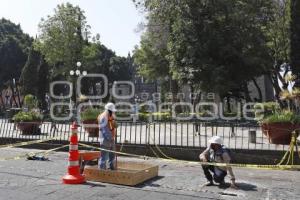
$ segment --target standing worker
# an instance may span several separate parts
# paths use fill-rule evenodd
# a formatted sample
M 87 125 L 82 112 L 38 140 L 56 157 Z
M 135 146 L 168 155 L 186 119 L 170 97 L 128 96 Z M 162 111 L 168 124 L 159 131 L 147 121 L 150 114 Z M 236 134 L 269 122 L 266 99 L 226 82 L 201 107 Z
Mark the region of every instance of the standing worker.
M 226 163 L 230 163 L 230 162 L 232 158 L 231 157 L 230 150 L 225 147 L 222 143 L 222 139 L 218 136 L 213 136 L 209 141 L 210 146 L 203 152 L 199 155 L 200 161 L 205 162 Z M 231 167 L 221 167 L 210 165 L 202 165 L 203 170 L 206 178 L 208 181 L 205 185 L 205 186 L 209 186 L 214 185 L 214 181 L 220 184 L 220 186 L 225 186 L 225 177 L 229 172 L 231 179 L 231 187 L 236 188 L 237 188 L 236 184 L 235 183 L 235 177 L 234 175 Z
M 116 129 L 115 116 L 115 112 L 117 111 L 114 104 L 112 103 L 107 103 L 105 106 L 105 110 L 102 114 L 98 116 L 99 128 L 100 132 L 99 137 L 100 135 L 100 147 L 111 151 L 115 151 L 115 133 Z M 109 165 L 109 169 L 114 170 L 115 170 L 115 153 L 110 152 L 106 151 L 101 151 L 101 156 L 98 164 L 100 169 L 107 169 L 107 160 Z

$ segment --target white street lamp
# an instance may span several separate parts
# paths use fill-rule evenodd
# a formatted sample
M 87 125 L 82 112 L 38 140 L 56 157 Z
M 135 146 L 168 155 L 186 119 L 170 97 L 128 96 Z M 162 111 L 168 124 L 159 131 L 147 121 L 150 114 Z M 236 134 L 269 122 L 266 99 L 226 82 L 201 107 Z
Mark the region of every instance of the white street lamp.
M 75 76 L 73 75 L 80 76 L 82 74 L 84 76 L 86 76 L 88 74 L 87 71 L 82 71 L 82 72 L 78 69 L 74 70 L 70 70 L 70 72 L 69 72 L 71 76 Z M 77 68 L 81 67 L 82 63 L 81 62 L 77 62 L 76 64 Z
M 74 70 L 71 70 L 70 73 L 71 77 L 72 76 L 75 74 Z
M 76 70 L 76 72 L 75 72 L 78 77 L 80 74 L 80 70 Z

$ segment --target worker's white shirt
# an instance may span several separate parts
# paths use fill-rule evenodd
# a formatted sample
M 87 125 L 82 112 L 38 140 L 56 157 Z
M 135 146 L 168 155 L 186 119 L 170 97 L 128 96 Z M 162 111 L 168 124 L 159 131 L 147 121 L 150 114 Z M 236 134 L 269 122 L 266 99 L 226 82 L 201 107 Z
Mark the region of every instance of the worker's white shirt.
M 210 161 L 208 162 L 225 163 L 229 163 L 231 162 L 231 158 L 228 152 L 224 151 L 221 148 L 220 150 L 216 152 L 212 149 L 209 147 L 207 147 L 200 155 L 199 157 L 201 161 L 206 160 Z M 217 167 L 220 169 L 226 171 L 230 174 L 231 178 L 235 178 L 231 167 Z

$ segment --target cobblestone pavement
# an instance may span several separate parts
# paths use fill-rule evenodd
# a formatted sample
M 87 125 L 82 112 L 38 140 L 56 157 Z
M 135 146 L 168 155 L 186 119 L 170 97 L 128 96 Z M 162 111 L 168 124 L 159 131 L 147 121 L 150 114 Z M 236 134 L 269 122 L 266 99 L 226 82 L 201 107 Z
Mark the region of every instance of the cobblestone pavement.
M 25 159 L 5 161 L 0 161 L 0 200 L 29 200 L 33 199 L 52 200 L 71 199 L 106 200 L 110 199 L 117 200 L 125 199 L 128 200 L 132 199 L 145 200 L 159 199 L 172 200 L 177 199 L 181 200 L 206 199 L 282 199 L 300 199 L 300 172 L 294 171 L 282 171 L 239 169 L 234 169 L 237 178 L 238 190 L 228 188 L 222 189 L 217 186 L 205 187 L 200 186 L 205 182 L 201 169 L 199 165 L 184 163 L 178 163 L 159 160 L 144 160 L 129 158 L 118 158 L 121 160 L 127 160 L 153 163 L 159 165 L 159 177 L 140 185 L 136 187 L 131 187 L 92 182 L 81 185 L 65 185 L 61 184 L 61 178 L 66 173 L 68 153 L 59 152 L 49 155 L 50 161 L 26 161 Z M 7 158 L 18 155 L 37 151 L 35 150 L 7 148 L 5 149 L 0 149 L 0 158 Z

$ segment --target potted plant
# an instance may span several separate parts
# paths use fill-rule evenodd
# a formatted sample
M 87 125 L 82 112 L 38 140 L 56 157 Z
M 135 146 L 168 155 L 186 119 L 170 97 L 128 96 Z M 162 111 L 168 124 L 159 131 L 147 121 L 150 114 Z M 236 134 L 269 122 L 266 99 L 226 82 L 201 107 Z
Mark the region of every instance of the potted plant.
M 18 129 L 25 135 L 29 135 L 40 134 L 40 127 L 42 120 L 42 116 L 38 113 L 33 111 L 25 112 L 22 111 L 14 115 L 13 119 L 16 124 Z
M 18 129 L 21 130 L 22 134 L 26 135 L 35 134 L 40 134 L 40 126 L 42 122 L 42 117 L 38 111 L 37 106 L 37 102 L 36 97 L 30 94 L 29 94 L 24 97 L 24 111 L 21 111 L 17 113 L 13 116 L 13 121 L 15 122 Z
M 270 143 L 275 144 L 290 144 L 291 140 L 292 132 L 300 128 L 300 115 L 296 112 L 290 109 L 286 109 L 280 108 L 279 104 L 275 102 L 269 102 L 255 105 L 255 109 L 263 108 L 263 112 L 256 111 L 256 117 L 259 122 L 262 129 L 263 134 L 268 138 Z
M 102 111 L 102 110 L 94 108 L 88 108 L 86 109 L 80 113 L 81 121 L 85 130 L 88 134 L 89 137 L 99 137 L 99 131 L 97 118 Z

